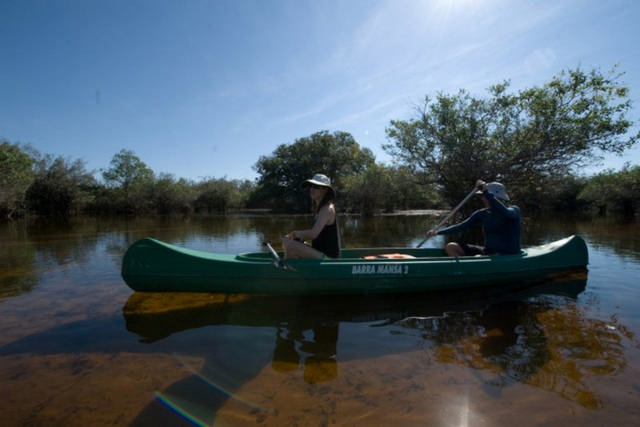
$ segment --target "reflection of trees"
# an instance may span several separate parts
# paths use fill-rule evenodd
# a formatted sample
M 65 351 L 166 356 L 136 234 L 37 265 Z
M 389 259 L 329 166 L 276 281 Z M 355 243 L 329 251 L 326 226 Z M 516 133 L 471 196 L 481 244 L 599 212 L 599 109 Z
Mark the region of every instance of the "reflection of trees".
M 434 357 L 440 363 L 448 363 L 467 366 L 475 370 L 486 386 L 491 387 L 491 392 L 498 392 L 515 383 L 523 383 L 551 392 L 591 409 L 601 407 L 604 403 L 589 383 L 591 378 L 622 372 L 627 364 L 621 342 L 623 338 L 633 339 L 633 335 L 614 321 L 610 324 L 594 319 L 585 319 L 583 314 L 572 302 L 555 309 L 550 303 L 507 302 L 493 305 L 481 312 L 466 312 L 448 313 L 444 316 L 432 318 L 408 318 L 398 324 L 403 327 L 418 330 L 422 338 L 433 344 Z
M 30 225 L 28 229 L 28 238 L 37 248 L 35 262 L 39 264 L 63 265 L 73 262 L 81 264 L 86 263 L 90 257 L 91 252 L 95 249 L 97 241 L 96 222 L 87 218 L 79 218 L 74 221 L 59 219 L 54 220 L 46 219 L 39 220 Z
M 625 258 L 631 257 L 635 260 L 640 260 L 640 222 L 636 220 L 630 220 L 611 218 L 600 218 L 591 222 L 579 223 L 579 231 L 588 238 L 590 244 L 595 247 L 604 246 L 611 248 L 617 254 Z
M 43 275 L 51 276 L 58 266 L 64 267 L 70 264 L 81 265 L 100 259 L 94 253 L 115 236 L 122 236 L 123 232 L 113 231 L 112 223 L 95 218 L 82 217 L 70 219 L 60 219 L 40 218 L 4 224 L 0 230 L 0 257 L 3 261 L 3 267 L 0 273 L 0 296 L 14 296 L 29 292 L 39 284 Z M 113 258 L 114 266 L 119 265 L 124 249 Z M 124 241 L 120 246 L 125 247 Z
M 640 222 L 634 219 L 628 219 L 612 217 L 599 217 L 599 218 L 577 221 L 571 218 L 562 221 L 555 218 L 551 221 L 535 221 L 535 227 L 539 230 L 540 240 L 550 241 L 572 234 L 578 234 L 584 237 L 593 248 L 607 248 L 623 258 L 631 258 L 636 261 L 640 259 Z
M 0 299 L 5 297 L 16 296 L 28 292 L 38 284 L 38 278 L 34 267 L 35 251 L 35 247 L 22 239 L 10 241 L 3 239 L 0 245 L 0 259 L 2 259 L 2 267 L 0 270 Z
M 585 407 L 593 409 L 602 406 L 603 403 L 596 393 L 590 390 L 588 380 L 589 376 L 603 376 L 622 372 L 627 365 L 621 340 L 626 337 L 633 340 L 633 335 L 615 321 L 610 324 L 596 319 L 586 319 L 576 306 L 572 306 L 557 310 L 552 310 L 538 314 L 538 318 L 549 337 L 550 361 L 541 369 L 540 374 L 532 379 L 531 384 L 541 388 L 556 392 L 565 398 L 576 401 Z
M 535 313 L 530 310 L 530 305 L 523 302 L 507 302 L 493 305 L 481 312 L 469 312 L 447 313 L 443 318 L 411 319 L 411 326 L 420 328 L 422 337 L 436 343 L 435 356 L 439 362 L 463 364 L 475 369 L 494 373 L 503 372 L 502 383 L 525 381 L 549 359 L 545 333 L 535 319 Z M 406 320 L 403 326 L 407 326 Z
M 0 297 L 20 295 L 31 290 L 39 283 L 42 272 L 50 273 L 52 267 L 70 264 L 86 264 L 96 260 L 96 251 L 104 251 L 117 271 L 125 250 L 136 240 L 149 236 L 180 244 L 187 244 L 191 247 L 207 250 L 220 247 L 222 241 L 229 245 L 228 252 L 244 251 L 259 248 L 258 231 L 264 234 L 280 235 L 288 227 L 282 227 L 282 222 L 268 217 L 221 217 L 195 218 L 191 220 L 181 220 L 174 218 L 107 218 L 81 217 L 69 219 L 52 219 L 42 218 L 31 221 L 22 221 L 3 225 L 0 231 L 0 255 L 3 261 L 3 268 L 0 274 Z M 247 246 L 255 239 L 255 247 Z
M 2 261 L 2 267 L 0 270 L 0 298 L 16 296 L 29 292 L 38 284 L 38 276 L 35 266 L 36 250 L 35 246 L 24 237 L 24 230 L 15 223 L 3 225 L 2 234 L 0 237 L 0 258 Z

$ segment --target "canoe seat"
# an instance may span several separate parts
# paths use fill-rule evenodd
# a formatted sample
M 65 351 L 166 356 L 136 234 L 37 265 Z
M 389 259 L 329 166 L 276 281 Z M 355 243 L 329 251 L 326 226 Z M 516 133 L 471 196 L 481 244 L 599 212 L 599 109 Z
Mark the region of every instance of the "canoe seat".
M 382 254 L 366 256 L 362 257 L 365 259 L 413 259 L 416 257 L 411 255 L 398 253 L 391 253 L 389 254 Z

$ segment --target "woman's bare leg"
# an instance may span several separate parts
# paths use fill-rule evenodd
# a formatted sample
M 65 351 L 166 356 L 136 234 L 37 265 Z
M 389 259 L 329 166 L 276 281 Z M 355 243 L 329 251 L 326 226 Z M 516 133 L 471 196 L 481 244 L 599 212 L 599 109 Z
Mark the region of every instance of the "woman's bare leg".
M 285 238 L 283 239 L 284 257 L 286 259 L 302 258 L 319 259 L 325 255 L 310 246 L 298 241 L 293 240 Z

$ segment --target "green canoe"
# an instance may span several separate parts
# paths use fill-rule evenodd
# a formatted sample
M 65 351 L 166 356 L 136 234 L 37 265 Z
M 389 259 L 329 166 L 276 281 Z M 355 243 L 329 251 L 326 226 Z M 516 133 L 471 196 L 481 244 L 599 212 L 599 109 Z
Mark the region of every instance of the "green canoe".
M 340 259 L 311 260 L 307 259 L 287 260 L 285 264 L 276 262 L 269 252 L 233 254 L 220 254 L 187 249 L 149 238 L 140 240 L 129 247 L 123 259 L 122 276 L 129 287 L 136 291 L 151 292 L 209 292 L 263 294 L 368 294 L 423 292 L 497 287 L 518 282 L 531 283 L 586 269 L 589 255 L 584 240 L 577 235 L 550 243 L 522 250 L 521 254 L 451 258 L 445 256 L 443 250 L 407 248 L 343 249 Z M 412 257 L 403 259 L 371 258 L 383 254 L 398 254 Z

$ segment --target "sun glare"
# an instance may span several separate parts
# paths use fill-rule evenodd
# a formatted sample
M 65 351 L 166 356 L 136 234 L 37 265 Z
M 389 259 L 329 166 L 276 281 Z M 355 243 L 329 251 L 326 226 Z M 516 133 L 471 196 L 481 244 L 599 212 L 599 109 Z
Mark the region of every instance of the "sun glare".
M 437 2 L 438 6 L 448 9 L 453 11 L 461 9 L 475 8 L 479 6 L 484 0 L 438 0 Z
M 423 2 L 421 8 L 424 8 L 424 12 L 432 16 L 441 23 L 444 21 L 455 21 L 459 19 L 465 19 L 461 16 L 478 15 L 483 15 L 486 9 L 490 9 L 491 3 L 495 3 L 495 0 L 437 0 L 433 2 Z

